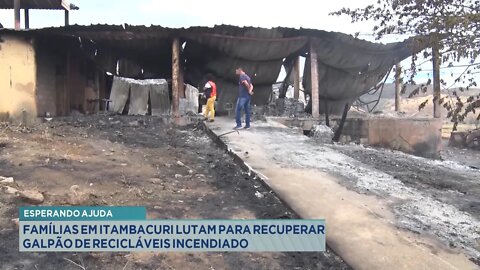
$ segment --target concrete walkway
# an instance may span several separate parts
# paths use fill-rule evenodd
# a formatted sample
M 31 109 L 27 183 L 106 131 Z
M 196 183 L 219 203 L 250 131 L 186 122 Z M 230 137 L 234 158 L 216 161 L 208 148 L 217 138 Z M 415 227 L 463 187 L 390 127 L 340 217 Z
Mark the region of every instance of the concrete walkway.
M 392 198 L 408 200 L 417 196 L 416 192 L 400 186 L 391 179 L 381 174 L 370 174 L 370 169 L 326 146 L 319 146 L 299 132 L 275 122 L 267 122 L 255 123 L 253 129 L 224 135 L 232 130 L 234 123 L 233 119 L 217 118 L 215 123 L 207 124 L 211 131 L 224 142 L 232 153 L 241 158 L 252 171 L 260 176 L 273 191 L 300 216 L 306 219 L 325 218 L 327 225 L 327 244 L 350 265 L 356 269 L 479 269 L 463 254 L 457 250 L 451 249 L 433 237 L 416 234 L 398 228 L 394 212 L 391 208 Z M 395 183 L 385 188 L 388 192 L 369 195 L 354 189 L 345 182 L 345 176 L 361 179 L 356 184 L 371 187 L 375 181 L 384 181 L 379 184 L 375 182 L 376 187 L 386 185 L 390 182 Z M 438 207 L 433 200 L 430 207 Z M 420 201 L 424 195 L 419 193 Z

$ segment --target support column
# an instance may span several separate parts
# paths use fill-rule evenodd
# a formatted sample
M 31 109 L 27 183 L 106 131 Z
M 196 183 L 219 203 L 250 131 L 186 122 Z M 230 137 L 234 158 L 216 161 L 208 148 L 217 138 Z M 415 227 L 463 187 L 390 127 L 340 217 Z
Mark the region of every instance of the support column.
M 440 100 L 441 96 L 440 75 L 440 67 L 441 57 L 439 52 L 439 48 L 435 45 L 432 49 L 433 55 L 433 94 L 434 118 L 439 118 L 441 117 L 441 113 Z
M 65 26 L 68 26 L 69 24 L 69 10 L 65 10 Z
M 14 8 L 14 21 L 15 29 L 18 30 L 21 28 L 20 15 L 20 0 L 13 0 Z
M 172 115 L 175 117 L 179 117 L 179 106 L 180 82 L 180 43 L 179 38 L 174 38 L 172 46 Z
M 317 53 L 314 47 L 312 42 L 310 42 L 310 58 L 311 80 L 311 88 L 312 110 L 312 116 L 315 117 L 319 117 L 319 91 L 318 70 L 318 64 Z
M 397 112 L 401 111 L 401 101 L 402 81 L 402 68 L 400 64 L 396 64 L 395 83 L 395 111 Z
M 335 132 L 333 137 L 332 140 L 332 141 L 337 142 L 340 140 L 347 117 L 347 115 L 351 106 L 348 102 L 345 105 L 341 120 L 339 124 L 339 126 Z
M 29 29 L 30 28 L 29 25 L 29 9 L 24 9 L 24 19 L 25 29 Z
M 71 53 L 70 49 L 68 49 L 66 54 L 66 58 L 65 63 L 66 63 L 65 76 L 65 80 L 64 97 L 63 106 L 64 114 L 61 116 L 66 116 L 70 115 L 71 106 L 70 106 L 71 86 L 71 73 L 72 67 L 71 69 L 72 61 Z
M 294 66 L 294 99 L 297 100 L 299 99 L 300 85 L 300 58 L 298 55 L 295 59 Z

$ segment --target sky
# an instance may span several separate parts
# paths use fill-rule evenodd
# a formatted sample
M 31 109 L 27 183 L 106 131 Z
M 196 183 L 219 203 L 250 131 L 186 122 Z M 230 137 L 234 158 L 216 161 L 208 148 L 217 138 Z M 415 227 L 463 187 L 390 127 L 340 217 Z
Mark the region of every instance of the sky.
M 359 7 L 372 2 L 371 0 L 359 1 L 347 0 L 325 1 L 316 1 L 306 0 L 286 1 L 282 0 L 276 1 L 244 0 L 240 1 L 196 0 L 178 0 L 174 1 L 148 0 L 139 0 L 135 1 L 127 0 L 72 0 L 70 1 L 80 7 L 80 10 L 71 12 L 70 19 L 72 24 L 90 24 L 105 23 L 109 24 L 158 25 L 170 27 L 211 26 L 217 24 L 229 24 L 243 26 L 273 27 L 278 26 L 300 28 L 298 27 L 338 31 L 352 34 L 362 29 L 362 25 L 350 25 L 348 17 L 338 18 L 327 14 L 343 7 Z M 30 16 L 30 24 L 32 28 L 52 26 L 59 26 L 63 24 L 63 11 L 36 11 L 32 10 Z M 0 22 L 6 27 L 13 27 L 13 10 L 2 11 L 0 13 Z
M 388 43 L 402 40 L 406 37 L 396 36 L 390 36 L 380 41 L 376 41 L 371 33 L 374 24 L 370 22 L 352 23 L 348 16 L 330 16 L 329 13 L 345 7 L 353 8 L 362 7 L 377 1 L 375 0 L 341 0 L 327 1 L 297 0 L 291 1 L 279 0 L 275 1 L 263 0 L 222 1 L 218 0 L 176 0 L 172 1 L 150 0 L 71 0 L 71 2 L 80 7 L 80 10 L 70 12 L 70 23 L 86 25 L 95 24 L 116 24 L 149 25 L 161 25 L 167 27 L 212 26 L 219 24 L 228 24 L 241 26 L 276 27 L 309 28 L 341 32 L 349 34 L 362 33 L 359 37 L 370 41 Z M 38 28 L 56 26 L 62 26 L 64 22 L 64 13 L 60 11 L 46 11 L 30 10 L 30 28 Z M 14 24 L 13 10 L 0 10 L 0 23 L 7 28 L 12 28 Z M 444 69 L 441 76 L 447 80 L 461 71 L 448 69 Z M 430 71 L 419 72 L 418 81 L 426 80 L 431 76 Z M 409 59 L 401 63 L 406 67 L 410 65 Z M 424 70 L 431 70 L 430 66 L 425 66 Z M 23 11 L 22 14 L 22 27 L 23 25 Z

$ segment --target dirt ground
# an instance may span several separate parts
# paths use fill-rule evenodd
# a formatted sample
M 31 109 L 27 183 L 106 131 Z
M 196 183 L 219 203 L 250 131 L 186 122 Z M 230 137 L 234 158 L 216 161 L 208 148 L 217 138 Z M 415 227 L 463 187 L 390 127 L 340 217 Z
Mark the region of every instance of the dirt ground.
M 165 219 L 202 219 L 270 219 L 295 217 L 275 196 L 241 170 L 225 152 L 216 146 L 199 126 L 189 126 L 181 128 L 174 128 L 160 119 L 148 117 L 91 116 L 59 119 L 27 129 L 5 125 L 0 128 L 0 176 L 13 177 L 15 182 L 12 186 L 19 190 L 36 190 L 44 194 L 45 200 L 41 205 L 132 205 L 147 206 L 148 218 Z M 323 253 L 92 253 L 18 253 L 18 230 L 13 219 L 18 217 L 18 207 L 29 204 L 13 195 L 0 191 L 0 269 L 202 269 L 348 269 L 347 265 L 337 256 L 330 251 Z M 258 191 L 264 195 L 257 198 Z
M 445 147 L 442 153 L 442 160 L 432 160 L 405 154 L 397 151 L 351 145 L 337 145 L 331 147 L 338 151 L 391 177 L 401 185 L 406 186 L 404 190 L 395 192 L 401 194 L 405 191 L 419 191 L 421 197 L 410 202 L 400 200 L 391 204 L 398 218 L 397 226 L 406 229 L 422 234 L 430 234 L 439 238 L 452 248 L 459 248 L 471 256 L 472 261 L 480 266 L 480 230 L 478 226 L 480 218 L 480 152 L 474 150 Z M 389 192 L 372 186 L 362 192 L 377 194 L 381 196 Z
M 340 145 L 326 144 L 302 135 L 298 129 L 285 127 L 273 121 L 257 122 L 249 133 L 254 133 L 255 140 L 262 142 L 266 157 L 282 167 L 304 170 L 315 170 L 325 172 L 336 178 L 338 183 L 357 193 L 375 196 L 388 206 L 389 210 L 393 215 L 391 223 L 401 229 L 416 233 L 422 237 L 436 239 L 444 248 L 463 253 L 480 266 L 480 173 L 478 159 L 478 154 L 464 150 L 456 151 L 451 149 L 446 153 L 450 156 L 444 160 L 431 160 L 390 150 L 373 148 L 354 144 Z
M 382 149 L 346 146 L 337 146 L 336 149 L 345 154 L 375 168 L 391 175 L 406 185 L 411 187 L 433 195 L 433 197 L 442 202 L 453 205 L 460 210 L 468 213 L 477 218 L 480 218 L 480 152 L 472 150 L 463 150 L 451 148 L 447 148 L 448 153 L 444 154 L 445 160 L 441 161 L 431 160 L 401 153 L 401 152 Z M 462 158 L 468 160 L 461 161 Z

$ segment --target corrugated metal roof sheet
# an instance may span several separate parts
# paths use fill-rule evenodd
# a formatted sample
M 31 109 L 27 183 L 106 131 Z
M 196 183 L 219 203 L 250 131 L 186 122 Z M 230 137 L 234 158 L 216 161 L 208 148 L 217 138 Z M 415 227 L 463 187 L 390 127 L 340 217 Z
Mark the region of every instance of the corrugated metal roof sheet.
M 37 9 L 58 10 L 78 10 L 79 8 L 75 5 L 66 0 L 20 0 L 20 9 Z M 14 9 L 14 0 L 0 0 L 0 9 Z

